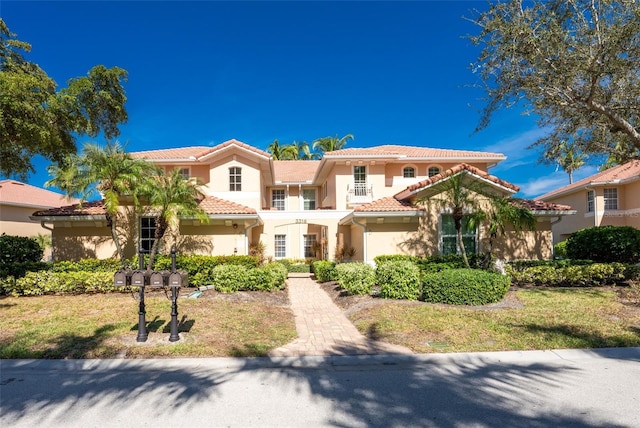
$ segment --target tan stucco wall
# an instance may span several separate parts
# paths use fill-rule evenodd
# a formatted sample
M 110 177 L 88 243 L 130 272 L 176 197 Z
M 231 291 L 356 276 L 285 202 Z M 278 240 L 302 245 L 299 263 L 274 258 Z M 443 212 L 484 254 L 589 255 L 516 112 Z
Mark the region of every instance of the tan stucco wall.
M 8 235 L 33 237 L 39 234 L 48 235 L 51 233 L 42 227 L 39 221 L 33 221 L 29 218 L 38 208 L 29 207 L 21 207 L 6 205 L 0 205 L 0 234 L 5 233 Z
M 552 242 L 551 221 L 547 218 L 542 218 L 537 221 L 535 231 L 514 232 L 513 228 L 508 228 L 504 235 L 498 235 L 493 244 L 492 254 L 499 260 L 511 260 L 534 259 L 547 260 L 552 258 L 553 254 Z M 485 230 L 482 237 L 482 248 L 488 249 L 488 237 Z
M 64 260 L 78 260 L 84 258 L 95 258 L 102 259 L 111 258 L 116 256 L 116 250 L 111 237 L 110 229 L 106 226 L 102 227 L 96 227 L 92 226 L 88 223 L 82 223 L 69 227 L 55 227 L 53 235 L 53 256 L 55 261 Z
M 213 160 L 209 167 L 209 183 L 203 188 L 207 194 L 215 196 L 247 206 L 258 210 L 263 207 L 263 202 L 266 202 L 266 197 L 262 195 L 263 181 L 259 164 L 253 160 L 241 154 L 228 154 Z M 242 191 L 230 191 L 229 182 L 229 167 L 241 167 L 241 177 Z

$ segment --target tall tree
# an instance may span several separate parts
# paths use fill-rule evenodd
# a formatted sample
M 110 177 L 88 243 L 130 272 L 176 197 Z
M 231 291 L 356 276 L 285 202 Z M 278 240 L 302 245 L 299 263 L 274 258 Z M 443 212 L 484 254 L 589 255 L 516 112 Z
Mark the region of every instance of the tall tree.
M 481 29 L 479 34 L 469 38 L 483 49 L 472 69 L 480 76 L 487 94 L 486 105 L 477 130 L 488 126 L 492 114 L 498 109 L 522 102 L 528 112 L 538 115 L 540 126 L 550 129 L 550 133 L 533 144 L 546 151 L 554 151 L 564 141 L 571 140 L 583 154 L 608 155 L 618 142 L 627 148 L 640 149 L 640 74 L 637 70 L 640 62 L 640 2 L 629 0 L 555 0 L 541 1 L 511 0 L 495 3 L 472 19 Z
M 125 195 L 133 198 L 134 204 L 138 203 L 137 195 L 143 179 L 156 170 L 155 166 L 141 159 L 133 159 L 118 142 L 113 142 L 103 147 L 94 143 L 88 143 L 84 145 L 80 155 L 69 155 L 64 163 L 51 165 L 48 169 L 49 173 L 53 178 L 44 184 L 48 187 L 54 186 L 61 189 L 69 196 L 78 196 L 82 203 L 88 200 L 96 191 L 103 197 L 107 221 L 118 256 L 124 262 L 124 254 L 117 232 L 120 198 Z
M 101 131 L 108 140 L 119 136 L 118 124 L 125 123 L 128 117 L 124 106 L 126 98 L 123 86 L 128 72 L 118 67 L 109 68 L 99 65 L 92 68 L 85 77 L 70 79 L 67 87 L 56 91 L 57 84 L 36 64 L 25 59 L 23 54 L 31 51 L 31 45 L 17 39 L 15 34 L 11 33 L 4 21 L 0 18 L 0 111 L 2 115 L 0 122 L 0 174 L 25 179 L 29 173 L 34 171 L 31 159 L 38 154 L 52 161 L 63 161 L 65 156 L 78 151 L 75 144 L 77 135 L 88 135 L 95 138 Z
M 321 156 L 319 153 L 311 151 L 311 148 L 309 144 L 305 142 L 303 142 L 300 146 L 300 152 L 299 159 L 306 160 L 316 160 L 320 158 Z
M 351 134 L 347 134 L 340 139 L 337 135 L 333 137 L 328 136 L 316 139 L 312 144 L 313 150 L 318 150 L 324 153 L 337 150 L 344 148 L 349 140 L 353 140 L 354 136 Z
M 169 227 L 178 227 L 180 217 L 193 217 L 205 222 L 209 220 L 206 214 L 198 205 L 201 197 L 197 184 L 189 180 L 185 180 L 178 168 L 166 174 L 161 171 L 145 180 L 141 188 L 141 193 L 147 201 L 150 211 L 154 213 L 155 225 L 154 241 L 150 253 L 148 264 L 148 270 L 153 269 L 155 258 L 161 246 L 162 240 Z

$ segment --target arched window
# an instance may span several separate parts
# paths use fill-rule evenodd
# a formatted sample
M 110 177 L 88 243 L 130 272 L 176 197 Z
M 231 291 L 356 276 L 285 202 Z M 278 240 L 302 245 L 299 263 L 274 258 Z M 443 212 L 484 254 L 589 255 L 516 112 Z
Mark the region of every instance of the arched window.
M 436 175 L 440 173 L 440 168 L 435 166 L 433 166 L 428 168 L 428 177 L 431 177 Z
M 415 178 L 415 168 L 409 166 L 403 168 L 403 177 L 406 178 Z

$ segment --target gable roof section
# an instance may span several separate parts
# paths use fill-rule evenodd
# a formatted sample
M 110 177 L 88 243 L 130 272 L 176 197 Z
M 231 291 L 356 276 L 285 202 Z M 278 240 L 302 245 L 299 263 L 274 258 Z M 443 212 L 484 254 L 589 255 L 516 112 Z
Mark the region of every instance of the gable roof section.
M 407 200 L 400 200 L 393 197 L 386 197 L 367 204 L 360 205 L 354 209 L 354 212 L 388 212 L 411 211 L 422 211 L 423 209 L 413 204 Z
M 141 158 L 157 162 L 197 162 L 202 161 L 209 157 L 229 148 L 236 147 L 262 157 L 271 159 L 271 155 L 264 151 L 237 140 L 231 139 L 213 147 L 203 146 L 196 146 L 180 148 L 164 149 L 136 152 L 129 153 L 136 158 Z
M 576 182 L 544 194 L 536 198 L 536 200 L 543 200 L 552 198 L 571 193 L 583 189 L 588 186 L 612 184 L 622 184 L 640 179 L 640 159 L 635 159 L 624 164 L 613 167 L 585 178 Z
M 317 160 L 274 160 L 274 178 L 275 184 L 297 183 L 312 183 L 318 166 L 321 162 Z
M 104 200 L 100 201 L 89 202 L 83 203 L 81 207 L 77 204 L 64 206 L 36 212 L 32 215 L 35 217 L 50 217 L 103 216 L 107 214 L 104 205 Z M 199 207 L 203 209 L 207 215 L 258 215 L 255 209 L 233 202 L 212 196 L 208 196 L 200 201 Z
M 535 214 L 548 214 L 546 215 L 562 213 L 563 215 L 576 213 L 577 212 L 567 205 L 556 204 L 537 200 L 530 200 L 515 198 L 513 198 L 511 202 L 513 204 L 530 210 Z
M 465 171 L 479 179 L 488 182 L 493 185 L 501 188 L 510 193 L 516 193 L 519 189 L 519 187 L 496 177 L 484 171 L 465 163 L 461 163 L 440 173 L 412 185 L 393 196 L 397 199 L 406 199 L 417 194 L 419 192 L 441 182 L 444 182 L 448 178 L 457 174 Z
M 461 160 L 463 159 L 500 161 L 506 159 L 505 155 L 498 153 L 444 149 L 438 149 L 422 147 L 395 145 L 383 145 L 369 148 L 351 148 L 338 150 L 324 153 L 324 157 L 356 158 L 370 157 L 395 158 L 399 159 L 408 158 L 414 160 L 427 159 L 440 160 L 444 159 L 449 160 Z
M 63 195 L 31 185 L 14 180 L 7 179 L 5 180 L 0 180 L 0 204 L 6 205 L 26 207 L 39 208 L 41 209 L 46 208 L 57 207 L 63 204 L 74 203 L 79 201 L 74 198 L 68 198 Z

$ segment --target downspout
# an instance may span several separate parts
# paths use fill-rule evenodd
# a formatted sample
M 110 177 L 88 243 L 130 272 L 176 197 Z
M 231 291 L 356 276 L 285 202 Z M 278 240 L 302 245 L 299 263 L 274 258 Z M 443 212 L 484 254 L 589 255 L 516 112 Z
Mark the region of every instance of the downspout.
M 363 262 L 367 264 L 367 228 L 366 224 L 361 223 L 357 221 L 356 221 L 354 217 L 352 217 L 351 221 L 353 222 L 351 223 L 359 226 L 362 227 L 363 231 Z
M 248 234 L 251 229 L 259 225 L 259 219 L 256 219 L 254 223 L 248 226 L 244 229 L 245 249 L 245 255 L 249 255 L 249 238 Z
M 51 260 L 55 260 L 54 255 L 54 247 L 53 232 L 54 228 L 52 227 L 47 227 L 44 220 L 40 222 L 42 228 L 51 232 Z

